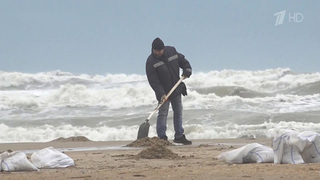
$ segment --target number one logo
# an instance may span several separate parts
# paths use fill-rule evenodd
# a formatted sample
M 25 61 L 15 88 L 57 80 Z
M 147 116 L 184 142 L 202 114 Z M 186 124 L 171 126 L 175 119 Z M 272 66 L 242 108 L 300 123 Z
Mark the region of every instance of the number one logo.
M 275 21 L 275 26 L 277 26 L 283 24 L 284 19 L 286 12 L 286 10 L 284 10 L 279 12 L 278 12 L 273 15 L 276 16 L 277 16 L 276 23 Z

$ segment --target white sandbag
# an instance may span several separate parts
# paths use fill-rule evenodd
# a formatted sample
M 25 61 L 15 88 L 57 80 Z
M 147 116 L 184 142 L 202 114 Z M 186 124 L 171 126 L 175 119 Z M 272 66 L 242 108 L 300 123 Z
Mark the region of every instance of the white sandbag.
M 237 149 L 226 152 L 223 153 L 218 156 L 218 160 L 219 159 L 231 164 L 251 163 L 272 163 L 273 161 L 273 151 L 271 147 L 265 146 L 258 143 L 252 143 L 241 147 Z
M 48 148 L 43 149 L 33 153 L 31 156 L 31 162 L 36 166 L 39 168 L 60 168 L 65 167 L 74 166 L 74 160 L 65 154 L 57 150 L 52 147 L 48 147 Z
M 2 166 L 1 168 L 2 165 L 1 164 L 4 159 L 8 157 L 9 157 L 9 152 L 5 151 L 4 153 L 3 151 L 0 155 L 0 171 L 2 171 Z
M 304 163 L 304 161 L 299 151 L 299 147 L 300 147 L 298 139 L 296 138 L 298 134 L 297 132 L 289 132 L 282 134 L 278 137 L 274 138 L 273 144 L 274 156 L 274 163 L 277 164 L 299 164 Z
M 27 158 L 25 153 L 21 152 L 10 152 L 12 153 L 7 152 L 3 152 L 0 156 L 1 166 L 1 171 L 36 171 L 39 169 L 31 163 Z
M 307 131 L 299 133 L 294 131 L 290 131 L 275 137 L 273 142 L 274 156 L 274 164 L 292 164 L 311 163 L 315 163 L 320 162 L 320 143 L 319 134 L 311 131 Z
M 299 136 L 300 140 L 306 142 L 301 145 L 305 144 L 305 145 L 301 153 L 302 158 L 303 158 L 305 163 L 319 163 L 320 161 L 320 135 L 317 133 L 310 131 L 306 131 L 299 134 Z

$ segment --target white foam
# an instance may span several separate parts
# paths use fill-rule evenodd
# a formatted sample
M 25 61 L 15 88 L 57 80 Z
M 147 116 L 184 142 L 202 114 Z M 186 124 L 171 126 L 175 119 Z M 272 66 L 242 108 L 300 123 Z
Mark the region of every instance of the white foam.
M 0 143 L 13 142 L 45 142 L 53 140 L 62 137 L 84 136 L 91 140 L 96 141 L 107 141 L 128 140 L 132 140 L 136 139 L 138 131 L 138 125 L 129 127 L 124 126 L 120 127 L 111 127 L 105 126 L 93 128 L 85 126 L 80 127 L 76 126 L 67 125 L 57 126 L 57 127 L 49 125 L 45 125 L 36 127 L 10 127 L 4 124 L 0 124 L 0 129 L 2 130 L 0 136 Z M 154 131 L 151 130 L 149 134 L 151 136 L 155 136 Z
M 50 125 L 46 125 L 35 127 L 10 127 L 0 123 L 0 128 L 2 132 L 0 135 L 0 143 L 13 142 L 47 142 L 61 137 L 84 136 L 94 141 L 107 141 L 130 140 L 136 140 L 138 131 L 138 125 L 132 126 L 109 127 L 107 126 L 95 127 L 63 125 L 55 127 Z M 293 130 L 301 132 L 304 131 L 311 131 L 320 132 L 320 125 L 316 123 L 294 122 L 295 121 L 286 122 L 282 121 L 278 123 L 266 122 L 259 124 L 246 124 L 240 125 L 232 123 L 229 123 L 222 126 L 211 125 L 189 124 L 184 125 L 186 135 L 188 139 L 209 139 L 232 138 L 248 138 L 267 137 L 271 138 L 280 133 L 286 132 L 289 130 Z M 174 133 L 172 125 L 168 125 L 167 135 L 170 139 L 174 139 Z M 153 137 L 156 136 L 155 125 L 151 125 L 149 132 L 149 137 Z

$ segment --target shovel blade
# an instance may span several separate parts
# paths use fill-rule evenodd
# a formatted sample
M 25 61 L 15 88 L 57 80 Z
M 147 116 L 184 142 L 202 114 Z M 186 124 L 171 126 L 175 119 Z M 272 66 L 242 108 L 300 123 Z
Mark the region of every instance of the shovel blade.
M 139 128 L 137 139 L 141 139 L 147 137 L 148 137 L 149 128 L 150 126 L 149 122 L 145 122 L 141 124 Z

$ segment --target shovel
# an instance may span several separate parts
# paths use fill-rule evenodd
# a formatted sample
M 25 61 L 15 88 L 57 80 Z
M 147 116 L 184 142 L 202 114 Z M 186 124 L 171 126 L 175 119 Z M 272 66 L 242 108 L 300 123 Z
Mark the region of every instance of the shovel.
M 141 139 L 145 137 L 148 137 L 149 128 L 150 126 L 149 121 L 150 119 L 154 114 L 165 102 L 166 101 L 162 101 L 148 117 L 145 121 L 145 122 L 141 124 L 139 128 L 138 133 L 137 139 Z M 169 97 L 182 81 L 182 80 L 186 78 L 183 75 L 180 79 L 173 87 L 166 96 L 168 99 Z

